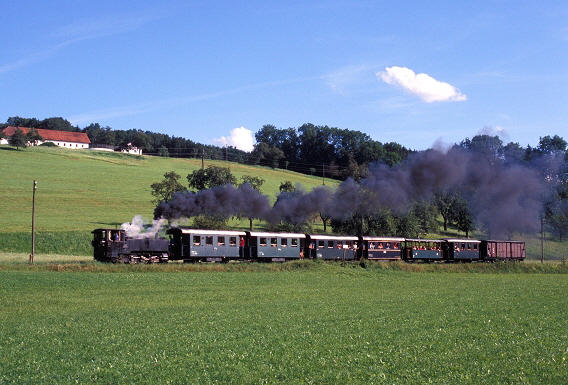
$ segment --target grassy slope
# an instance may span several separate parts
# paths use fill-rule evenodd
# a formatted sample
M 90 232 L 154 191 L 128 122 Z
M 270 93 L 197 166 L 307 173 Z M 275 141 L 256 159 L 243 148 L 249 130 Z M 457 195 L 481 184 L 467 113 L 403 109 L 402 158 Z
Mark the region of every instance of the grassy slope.
M 0 207 L 0 251 L 29 252 L 31 223 L 32 185 L 34 179 L 38 181 L 38 189 L 36 195 L 36 253 L 46 253 L 90 255 L 90 230 L 99 227 L 114 227 L 131 220 L 136 214 L 151 219 L 154 207 L 149 187 L 152 183 L 162 180 L 164 172 L 173 170 L 182 176 L 182 183 L 186 183 L 185 176 L 201 166 L 201 160 L 152 157 L 94 151 L 83 151 L 54 148 L 35 147 L 19 151 L 7 146 L 0 146 L 0 168 L 3 172 L 0 181 L 2 200 Z M 321 179 L 291 172 L 218 161 L 207 161 L 206 166 L 211 164 L 230 167 L 231 171 L 239 180 L 244 174 L 264 177 L 263 193 L 274 199 L 281 181 L 290 180 L 310 188 L 321 185 Z M 545 249 L 545 259 L 559 259 L 567 257 L 566 246 L 556 242 L 547 242 Z M 540 241 L 538 237 L 523 237 L 527 242 L 528 255 L 532 258 L 540 258 Z M 248 226 L 245 222 L 235 223 L 231 226 Z M 327 180 L 327 184 L 335 184 L 332 180 Z M 451 236 L 461 236 L 457 233 Z
M 30 227 L 32 199 L 32 180 L 39 181 L 36 196 L 36 229 L 40 231 L 79 230 L 89 230 L 101 226 L 115 226 L 131 220 L 137 214 L 151 219 L 155 206 L 152 202 L 150 184 L 162 180 L 165 172 L 172 170 L 183 176 L 182 183 L 186 183 L 185 176 L 202 166 L 199 159 L 181 159 L 152 157 L 94 151 L 85 151 L 35 147 L 20 151 L 15 151 L 8 147 L 0 147 L 0 168 L 4 171 L 0 186 L 3 196 L 3 203 L 0 208 L 2 232 L 28 231 Z M 206 161 L 206 165 L 228 166 L 238 180 L 243 175 L 259 175 L 266 180 L 261 192 L 274 198 L 282 181 L 291 180 L 310 188 L 321 184 L 321 179 L 280 170 L 248 166 L 220 161 Z
M 4 170 L 0 183 L 2 198 L 0 212 L 0 250 L 23 252 L 29 250 L 30 237 L 33 180 L 39 181 L 36 196 L 36 251 L 40 253 L 52 253 L 67 254 L 71 253 L 90 254 L 90 230 L 99 227 L 114 227 L 131 220 L 136 215 L 152 219 L 154 206 L 150 187 L 152 183 L 162 180 L 165 172 L 173 170 L 182 176 L 182 183 L 187 183 L 185 176 L 201 167 L 201 160 L 152 157 L 116 153 L 36 147 L 19 151 L 6 146 L 0 146 L 0 169 Z M 321 184 L 321 179 L 281 170 L 249 166 L 221 161 L 206 161 L 206 165 L 228 166 L 239 181 L 242 175 L 260 176 L 266 181 L 262 188 L 263 193 L 274 199 L 282 181 L 291 180 L 310 188 Z

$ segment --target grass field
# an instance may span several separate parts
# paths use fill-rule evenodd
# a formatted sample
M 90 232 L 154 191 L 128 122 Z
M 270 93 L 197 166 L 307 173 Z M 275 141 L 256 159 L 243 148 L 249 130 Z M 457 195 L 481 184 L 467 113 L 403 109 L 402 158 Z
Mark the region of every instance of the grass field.
M 173 170 L 182 176 L 182 183 L 187 184 L 186 176 L 201 166 L 201 160 L 153 157 L 98 151 L 83 151 L 44 147 L 33 147 L 18 151 L 3 144 L 0 148 L 0 169 L 4 170 L 0 183 L 2 202 L 0 206 L 0 252 L 31 253 L 31 216 L 33 179 L 39 181 L 36 196 L 36 253 L 84 256 L 92 255 L 91 242 L 93 229 L 100 227 L 119 227 L 122 223 L 131 221 L 136 214 L 148 219 L 152 219 L 154 206 L 150 186 L 154 182 L 161 181 L 165 172 Z M 230 168 L 239 181 L 242 175 L 261 176 L 266 181 L 262 188 L 264 194 L 274 200 L 282 182 L 289 180 L 300 183 L 308 189 L 321 185 L 322 179 L 281 170 L 216 161 L 206 161 L 206 165 L 218 165 Z M 560 260 L 568 258 L 568 249 L 564 244 L 548 238 L 545 249 L 545 260 Z M 527 243 L 527 257 L 533 259 L 539 259 L 541 255 L 540 237 L 527 235 L 522 237 Z M 248 221 L 229 221 L 231 228 L 248 228 Z M 464 236 L 456 232 L 434 235 L 437 239 L 442 236 L 457 237 Z M 255 220 L 255 229 L 263 229 L 264 223 Z M 326 185 L 335 185 L 339 182 L 326 179 Z M 321 224 L 315 224 L 316 230 L 321 230 Z
M 450 269 L 434 272 L 402 270 L 415 267 L 403 264 L 372 264 L 366 269 L 352 265 L 305 262 L 281 264 L 189 265 L 181 264 L 134 266 L 75 263 L 18 264 L 4 259 L 0 267 L 0 384 L 138 383 L 143 384 L 473 384 L 564 384 L 568 379 L 568 320 L 566 316 L 568 284 L 565 274 L 506 274 L 507 270 L 479 273 L 454 272 Z M 567 272 L 557 265 L 551 272 Z M 430 270 L 437 265 L 421 265 Z
M 58 148 L 34 147 L 19 151 L 7 146 L 0 146 L 0 169 L 4 170 L 0 181 L 0 193 L 2 197 L 0 208 L 0 251 L 21 252 L 30 252 L 31 232 L 32 188 L 34 179 L 38 181 L 36 196 L 36 251 L 40 253 L 80 255 L 92 255 L 90 244 L 92 230 L 99 227 L 120 227 L 121 223 L 130 222 L 136 214 L 152 220 L 154 207 L 150 184 L 163 180 L 163 173 L 174 170 L 182 176 L 180 183 L 187 185 L 186 175 L 201 167 L 201 160 L 153 157 L 98 151 L 71 150 Z M 309 188 L 321 185 L 322 179 L 281 170 L 249 166 L 221 161 L 206 161 L 206 165 L 229 167 L 238 180 L 244 175 L 261 176 L 265 181 L 261 191 L 274 200 L 282 182 L 289 180 Z M 249 221 L 232 221 L 231 226 L 247 226 Z M 329 179 L 326 184 L 338 184 Z

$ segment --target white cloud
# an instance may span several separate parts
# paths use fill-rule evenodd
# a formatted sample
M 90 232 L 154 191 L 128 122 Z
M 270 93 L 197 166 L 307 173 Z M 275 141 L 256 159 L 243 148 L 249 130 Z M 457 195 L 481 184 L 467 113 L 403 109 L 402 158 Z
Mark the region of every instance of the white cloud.
M 214 143 L 220 146 L 232 146 L 240 150 L 248 152 L 252 151 L 254 148 L 254 142 L 253 135 L 252 131 L 245 128 L 241 126 L 237 128 L 232 129 L 229 137 L 222 136 L 221 138 L 212 139 Z
M 447 83 L 439 81 L 424 73 L 415 74 L 413 70 L 403 67 L 394 66 L 386 68 L 386 71 L 381 71 L 376 73 L 378 78 L 389 84 L 401 87 L 410 93 L 416 95 L 426 102 L 429 103 L 437 101 L 463 101 L 467 100 L 466 95 L 462 94 L 457 88 Z

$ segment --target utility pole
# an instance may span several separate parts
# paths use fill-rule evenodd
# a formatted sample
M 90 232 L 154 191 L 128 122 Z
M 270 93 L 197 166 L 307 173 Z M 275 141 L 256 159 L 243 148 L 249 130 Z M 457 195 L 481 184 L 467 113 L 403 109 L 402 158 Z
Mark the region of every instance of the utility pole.
M 323 175 L 322 179 L 323 177 L 323 183 L 321 184 L 325 185 L 325 164 L 323 164 Z
M 202 147 L 202 170 L 204 170 L 204 147 Z
M 34 263 L 35 249 L 35 195 L 37 188 L 37 182 L 38 181 L 34 180 L 33 185 L 32 209 L 32 246 L 31 253 L 29 259 L 29 263 L 32 264 Z
M 544 263 L 544 222 L 545 222 L 544 218 L 541 218 L 541 263 Z

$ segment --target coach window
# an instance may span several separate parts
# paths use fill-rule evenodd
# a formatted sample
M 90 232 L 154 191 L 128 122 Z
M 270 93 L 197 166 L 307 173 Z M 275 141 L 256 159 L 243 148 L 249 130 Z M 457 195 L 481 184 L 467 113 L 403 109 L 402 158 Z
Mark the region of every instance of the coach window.
M 399 244 L 395 242 L 394 245 L 394 249 L 399 249 Z
M 193 236 L 193 245 L 196 246 L 200 246 L 200 236 Z
M 212 246 L 213 244 L 213 236 L 207 236 L 205 237 L 206 241 L 206 246 Z
M 281 246 L 283 247 L 287 247 L 288 241 L 288 239 L 286 238 L 282 238 L 281 241 Z
M 347 248 L 351 249 L 352 247 L 352 241 L 346 241 L 346 244 Z
M 341 249 L 342 247 L 342 241 L 337 241 L 337 247 L 336 245 L 337 249 Z
M 328 248 L 331 249 L 334 247 L 333 242 L 334 241 L 328 241 Z
M 261 237 L 259 240 L 260 246 L 266 246 L 267 244 L 267 238 Z
M 291 239 L 291 247 L 297 247 L 298 245 L 298 240 L 296 238 L 292 238 L 294 239 Z
M 477 244 L 473 244 L 473 250 L 476 251 L 478 250 L 478 245 Z
M 277 247 L 277 238 L 271 238 L 271 247 Z
M 237 244 L 236 237 L 230 237 L 229 240 L 229 246 L 234 247 L 236 247 Z
M 219 238 L 218 236 L 218 246 L 225 246 L 225 237 L 220 236 Z
M 325 241 L 323 240 L 318 240 L 318 249 L 326 248 L 325 247 Z

